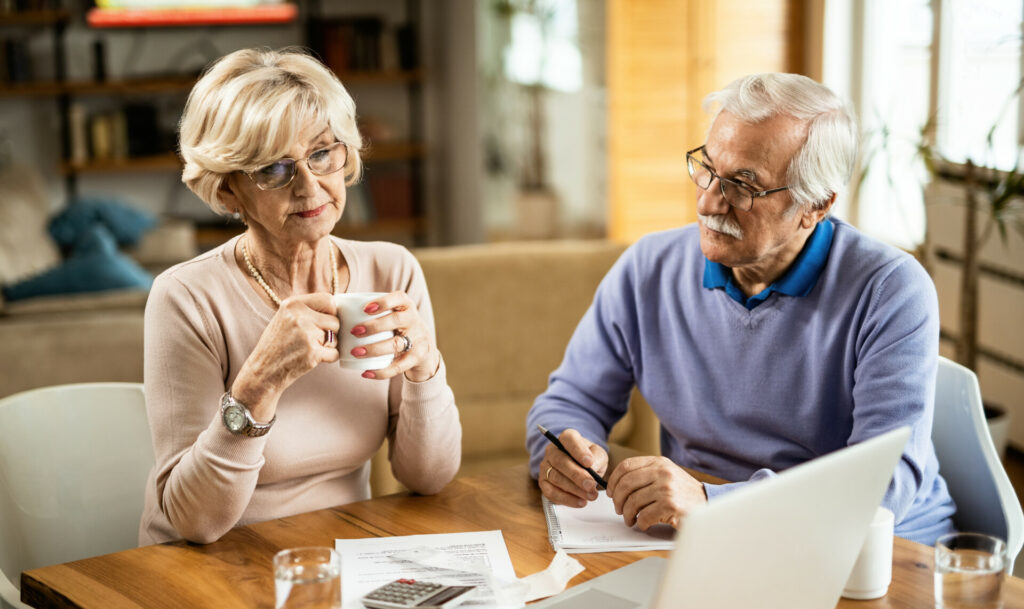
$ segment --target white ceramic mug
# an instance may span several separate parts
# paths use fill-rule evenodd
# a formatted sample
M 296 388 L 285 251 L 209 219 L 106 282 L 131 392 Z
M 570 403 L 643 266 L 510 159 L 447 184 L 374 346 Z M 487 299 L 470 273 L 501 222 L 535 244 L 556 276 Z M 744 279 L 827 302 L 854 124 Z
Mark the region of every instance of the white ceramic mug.
M 869 527 L 859 555 L 853 567 L 841 596 L 849 599 L 862 600 L 879 598 L 885 595 L 891 581 L 894 537 L 894 514 L 884 507 L 879 507 Z
M 393 337 L 393 332 L 387 331 L 356 337 L 351 332 L 353 327 L 372 319 L 388 314 L 391 310 L 386 310 L 373 314 L 368 314 L 363 310 L 368 303 L 386 295 L 386 293 L 375 292 L 340 293 L 333 296 L 341 326 L 338 337 L 340 357 L 340 365 L 344 368 L 358 370 L 378 370 L 386 367 L 393 361 L 394 353 L 373 357 L 356 358 L 350 354 L 353 348 L 383 341 Z

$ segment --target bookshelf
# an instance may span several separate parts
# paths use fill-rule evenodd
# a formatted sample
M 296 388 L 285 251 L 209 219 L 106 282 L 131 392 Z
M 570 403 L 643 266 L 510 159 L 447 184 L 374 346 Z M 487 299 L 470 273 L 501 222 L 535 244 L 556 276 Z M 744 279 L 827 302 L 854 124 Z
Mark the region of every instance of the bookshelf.
M 152 74 L 129 78 L 83 78 L 80 72 L 73 78 L 67 78 L 65 40 L 68 30 L 102 33 L 103 29 L 132 29 L 241 26 L 285 24 L 299 20 L 303 37 L 294 42 L 309 46 L 323 58 L 329 57 L 322 36 L 325 29 L 350 30 L 357 18 L 362 26 L 372 22 L 377 31 L 373 56 L 350 54 L 347 60 L 337 64 L 339 48 L 334 49 L 332 68 L 358 101 L 363 95 L 399 98 L 407 110 L 401 126 L 385 136 L 364 130 L 367 148 L 364 154 L 367 178 L 350 193 L 350 210 L 363 205 L 363 210 L 343 219 L 336 233 L 354 238 L 391 238 L 410 245 L 424 245 L 431 225 L 424 201 L 424 168 L 429 152 L 423 138 L 423 105 L 420 93 L 429 73 L 419 61 L 420 0 L 389 0 L 369 7 L 383 12 L 379 15 L 342 16 L 323 13 L 339 9 L 338 4 L 316 0 L 243 8 L 207 10 L 134 11 L 88 8 L 79 0 L 31 0 L 38 5 L 64 8 L 0 13 L 0 36 L 25 37 L 25 32 L 47 30 L 52 34 L 51 51 L 54 67 L 45 78 L 10 79 L 6 71 L 0 72 L 0 100 L 55 100 L 60 134 L 60 158 L 55 170 L 64 179 L 67 198 L 77 195 L 81 177 L 180 171 L 182 164 L 174 151 L 173 134 L 165 132 L 168 121 L 157 122 L 152 116 L 143 126 L 153 130 L 150 137 L 135 138 L 156 143 L 141 150 L 123 141 L 139 125 L 123 117 L 129 106 L 151 106 L 164 112 L 182 102 L 197 80 L 196 73 Z M 202 241 L 229 238 L 241 228 L 217 224 L 198 227 Z M 102 119 L 116 123 L 102 139 L 119 141 L 119 146 L 96 147 L 95 122 Z M 401 18 L 382 16 L 394 7 L 401 7 Z M 362 115 L 377 104 L 359 108 Z
M 422 33 L 421 11 L 428 5 L 421 0 L 381 0 L 363 12 L 349 13 L 337 12 L 339 4 L 324 0 L 311 0 L 307 23 L 307 43 L 335 73 L 357 101 L 366 148 L 363 156 L 367 167 L 362 183 L 349 190 L 347 209 L 335 234 L 356 238 L 392 238 L 410 245 L 426 245 L 431 224 L 425 197 L 425 166 L 429 159 L 429 147 L 425 144 L 423 88 L 428 74 L 421 61 L 420 45 Z M 375 103 L 362 101 L 383 98 L 404 108 L 404 116 L 372 116 L 380 110 Z

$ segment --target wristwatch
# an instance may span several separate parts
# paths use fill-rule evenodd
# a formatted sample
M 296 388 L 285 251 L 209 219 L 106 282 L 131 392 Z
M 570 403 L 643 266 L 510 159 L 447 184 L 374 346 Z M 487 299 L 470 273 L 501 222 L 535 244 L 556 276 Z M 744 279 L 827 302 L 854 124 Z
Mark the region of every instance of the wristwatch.
M 249 437 L 259 437 L 267 434 L 276 420 L 276 415 L 267 423 L 262 424 L 256 422 L 247 407 L 233 397 L 229 390 L 221 397 L 221 414 L 223 423 L 230 432 L 237 435 L 245 435 Z

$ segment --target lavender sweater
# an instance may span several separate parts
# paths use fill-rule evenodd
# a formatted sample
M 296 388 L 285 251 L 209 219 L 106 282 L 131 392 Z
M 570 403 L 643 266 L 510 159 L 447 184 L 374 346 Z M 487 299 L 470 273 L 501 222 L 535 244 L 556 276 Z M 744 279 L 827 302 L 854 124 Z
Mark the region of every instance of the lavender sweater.
M 882 504 L 895 513 L 897 535 L 928 544 L 952 528 L 953 503 L 942 477 L 930 438 L 939 335 L 937 301 L 932 281 L 911 256 L 866 237 L 841 220 L 829 219 L 835 230 L 827 260 L 810 292 L 801 298 L 774 293 L 750 311 L 722 290 L 701 287 L 706 261 L 700 250 L 697 224 L 648 235 L 627 250 L 605 277 L 568 345 L 562 365 L 552 373 L 547 391 L 538 397 L 526 420 L 532 472 L 536 477 L 546 442 L 535 430 L 537 422 L 557 433 L 571 427 L 604 447 L 610 427 L 625 414 L 631 389 L 635 383 L 661 421 L 661 452 L 675 462 L 738 483 L 706 486 L 710 501 L 730 489 L 906 424 L 912 427 L 911 437 Z

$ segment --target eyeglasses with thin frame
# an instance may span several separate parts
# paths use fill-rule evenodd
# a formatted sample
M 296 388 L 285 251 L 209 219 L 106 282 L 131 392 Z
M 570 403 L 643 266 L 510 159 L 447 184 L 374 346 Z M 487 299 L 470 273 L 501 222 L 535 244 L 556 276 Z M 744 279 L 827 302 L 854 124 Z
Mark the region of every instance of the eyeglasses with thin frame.
M 703 145 L 686 153 L 687 167 L 689 175 L 695 184 L 703 190 L 707 190 L 715 178 L 719 179 L 720 191 L 724 200 L 732 206 L 743 211 L 748 211 L 752 208 L 754 199 L 789 189 L 790 185 L 761 191 L 755 191 L 745 184 L 727 178 L 723 178 L 693 155 L 699 151 L 703 152 L 705 146 Z
M 253 171 L 244 171 L 245 175 L 249 177 L 257 187 L 263 190 L 273 190 L 283 188 L 289 185 L 294 178 L 297 172 L 298 163 L 305 162 L 310 170 L 314 175 L 321 176 L 332 174 L 342 169 L 347 161 L 347 146 L 341 142 L 336 142 L 328 146 L 317 150 L 304 159 L 283 158 L 273 163 Z

